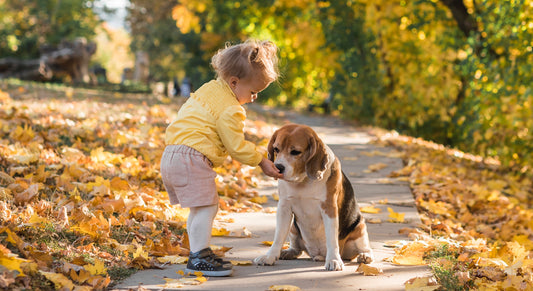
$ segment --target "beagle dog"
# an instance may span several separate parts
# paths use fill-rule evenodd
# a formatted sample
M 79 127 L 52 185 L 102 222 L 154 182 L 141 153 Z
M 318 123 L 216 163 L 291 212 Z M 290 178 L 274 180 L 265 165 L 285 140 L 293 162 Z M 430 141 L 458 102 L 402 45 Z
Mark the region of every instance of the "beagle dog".
M 285 177 L 278 183 L 279 199 L 277 213 L 277 222 L 273 244 L 265 255 L 255 258 L 254 263 L 260 265 L 273 265 L 278 258 L 283 260 L 296 259 L 305 251 L 314 261 L 325 261 L 325 269 L 332 271 L 342 270 L 344 266 L 343 260 L 355 260 L 360 263 L 370 263 L 373 259 L 373 253 L 370 245 L 365 221 L 360 211 L 350 182 L 342 171 L 340 162 L 333 152 L 318 136 L 314 130 L 307 126 L 296 124 L 288 124 L 277 130 L 273 135 L 268 145 L 268 157 Z M 283 245 L 290 231 L 290 249 L 282 250 Z

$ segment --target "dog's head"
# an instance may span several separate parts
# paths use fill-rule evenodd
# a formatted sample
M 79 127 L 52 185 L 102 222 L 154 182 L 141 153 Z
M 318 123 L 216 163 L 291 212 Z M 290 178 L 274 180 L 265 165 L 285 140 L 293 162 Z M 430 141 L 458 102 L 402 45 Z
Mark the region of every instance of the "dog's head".
M 328 163 L 328 155 L 324 144 L 313 129 L 307 126 L 296 124 L 288 124 L 277 130 L 273 135 L 268 145 L 268 157 L 284 175 L 284 180 L 291 182 L 301 182 L 308 177 L 311 179 L 322 179 Z

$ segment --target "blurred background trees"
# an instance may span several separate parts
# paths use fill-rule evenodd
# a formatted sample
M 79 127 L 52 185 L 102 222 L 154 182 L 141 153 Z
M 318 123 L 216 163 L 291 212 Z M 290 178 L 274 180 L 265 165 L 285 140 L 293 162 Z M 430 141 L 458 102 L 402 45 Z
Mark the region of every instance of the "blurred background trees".
M 77 38 L 84 37 L 91 40 L 96 34 L 95 30 L 99 22 L 98 17 L 92 9 L 96 0 L 2 0 L 0 3 L 0 56 L 5 57 L 12 56 L 25 59 L 39 57 L 39 49 L 44 45 L 56 45 L 65 40 L 72 41 Z
M 214 76 L 209 66 L 210 57 L 227 42 L 234 43 L 250 38 L 270 39 L 280 47 L 282 78 L 259 98 L 266 104 L 305 108 L 310 104 L 319 105 L 327 100 L 333 113 L 364 124 L 371 124 L 432 140 L 485 156 L 497 156 L 506 167 L 527 174 L 533 163 L 533 99 L 532 95 L 533 73 L 533 0 L 504 1 L 490 0 L 417 0 L 413 1 L 357 0 L 334 1 L 320 0 L 184 0 L 163 1 L 129 0 L 127 26 L 129 35 L 123 33 L 118 45 L 110 29 L 103 29 L 93 8 L 97 1 L 49 0 L 0 0 L 0 56 L 34 57 L 41 45 L 81 36 L 99 42 L 98 61 L 108 70 L 121 70 L 133 63 L 133 55 L 142 52 L 148 56 L 151 81 L 181 80 L 186 76 L 191 79 L 195 88 Z M 122 48 L 131 41 L 130 52 Z M 120 67 L 120 55 L 125 56 Z

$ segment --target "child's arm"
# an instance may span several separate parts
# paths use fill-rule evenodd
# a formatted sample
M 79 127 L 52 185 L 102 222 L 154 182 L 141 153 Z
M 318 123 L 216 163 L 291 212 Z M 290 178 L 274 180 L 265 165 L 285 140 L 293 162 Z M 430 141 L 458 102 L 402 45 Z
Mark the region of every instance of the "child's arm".
M 275 166 L 273 162 L 268 159 L 263 157 L 259 165 L 264 173 L 269 176 L 275 178 L 283 178 L 283 176 Z
M 272 177 L 278 178 L 282 177 L 272 161 L 265 158 L 258 150 L 255 144 L 249 141 L 245 140 L 243 129 L 246 116 L 244 109 L 240 106 L 230 106 L 221 114 L 216 123 L 216 128 L 218 135 L 230 156 L 234 159 L 240 162 L 254 167 L 259 165 L 265 174 Z

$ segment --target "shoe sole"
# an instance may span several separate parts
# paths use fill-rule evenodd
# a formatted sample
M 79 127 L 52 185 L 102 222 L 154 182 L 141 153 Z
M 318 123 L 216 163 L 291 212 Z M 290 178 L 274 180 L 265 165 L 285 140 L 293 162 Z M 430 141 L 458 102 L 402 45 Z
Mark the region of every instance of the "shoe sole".
M 185 273 L 189 273 L 193 274 L 196 272 L 201 272 L 203 276 L 212 277 L 223 277 L 232 275 L 233 269 L 220 271 L 203 271 L 190 269 L 186 268 L 184 271 Z

